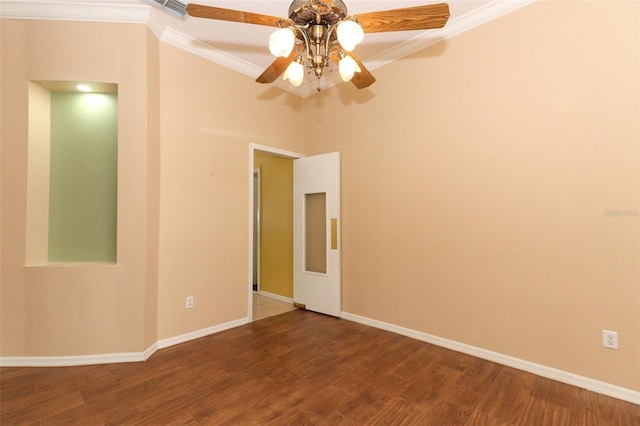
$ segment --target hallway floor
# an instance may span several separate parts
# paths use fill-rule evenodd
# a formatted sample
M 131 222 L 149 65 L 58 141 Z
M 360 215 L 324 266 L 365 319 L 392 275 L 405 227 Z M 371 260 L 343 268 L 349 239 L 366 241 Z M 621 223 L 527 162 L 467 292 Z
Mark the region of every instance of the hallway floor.
M 287 312 L 295 309 L 292 304 L 288 303 L 265 296 L 254 292 L 253 295 L 253 321 L 260 320 L 269 317 Z

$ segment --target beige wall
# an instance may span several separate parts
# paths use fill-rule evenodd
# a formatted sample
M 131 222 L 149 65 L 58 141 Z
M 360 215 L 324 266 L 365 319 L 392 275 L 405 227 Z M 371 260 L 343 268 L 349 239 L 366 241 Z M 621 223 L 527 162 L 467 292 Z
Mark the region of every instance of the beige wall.
M 50 91 L 34 83 L 28 83 L 28 103 L 29 107 L 28 114 L 28 145 L 27 202 L 25 264 L 30 265 L 39 265 L 48 261 L 49 208 L 50 145 L 51 137 L 51 101 Z
M 539 2 L 375 71 L 377 82 L 371 90 L 357 92 L 347 84 L 312 97 L 306 105 L 308 154 L 339 150 L 342 154 L 343 310 L 640 391 L 639 165 L 640 67 L 639 2 Z M 602 347 L 602 329 L 618 330 L 621 348 L 616 351 Z M 313 138 L 328 126 L 341 129 L 339 138 Z M 611 217 L 615 210 L 631 212 L 629 216 Z
M 249 168 L 250 142 L 300 153 L 303 141 L 297 136 L 303 133 L 302 122 L 299 118 L 303 100 L 274 88 L 256 84 L 249 78 L 169 45 L 160 44 L 161 91 L 161 141 L 160 254 L 158 320 L 159 339 L 165 339 L 246 317 L 250 279 L 249 226 L 249 185 L 253 175 Z M 194 309 L 185 309 L 185 297 L 194 296 Z
M 617 216 L 611 212 L 637 212 L 639 192 L 639 6 L 636 2 L 540 2 L 375 71 L 378 83 L 363 92 L 344 84 L 303 100 L 153 39 L 144 26 L 4 20 L 2 24 L 1 165 L 1 356 L 73 355 L 143 351 L 154 342 L 246 317 L 249 276 L 249 142 L 310 154 L 340 150 L 342 155 L 343 310 L 553 367 L 640 391 L 640 283 L 638 215 Z M 27 169 L 27 80 L 103 80 L 120 84 L 118 266 L 50 267 L 25 268 Z M 620 350 L 602 349 L 601 329 L 618 330 Z M 187 295 L 195 296 L 195 309 L 183 308 Z M 340 129 L 333 138 L 320 138 L 327 128 Z
M 146 289 L 145 284 L 147 248 L 147 193 L 153 191 L 153 181 L 147 180 L 148 107 L 147 28 L 141 25 L 4 20 L 1 27 L 2 51 L 2 135 L 2 177 L 1 181 L 2 211 L 2 248 L 1 271 L 2 293 L 1 356 L 47 356 L 80 355 L 143 351 L 145 341 L 157 340 L 155 335 L 144 338 Z M 57 80 L 113 82 L 119 85 L 118 265 L 46 266 L 25 266 L 26 216 L 28 138 L 28 84 L 30 80 L 53 81 Z
M 254 168 L 259 168 L 261 173 L 260 212 L 260 290 L 289 298 L 293 298 L 293 160 L 264 152 L 256 151 L 254 158 Z
M 148 183 L 146 213 L 147 217 L 146 230 L 147 234 L 146 249 L 146 254 L 144 316 L 144 348 L 148 348 L 158 341 L 158 295 L 159 241 L 160 191 L 160 89 L 159 73 L 153 70 L 159 70 L 160 53 L 159 48 L 160 42 L 148 29 L 147 40 L 147 67 L 149 71 L 147 75 L 147 170 L 146 178 Z

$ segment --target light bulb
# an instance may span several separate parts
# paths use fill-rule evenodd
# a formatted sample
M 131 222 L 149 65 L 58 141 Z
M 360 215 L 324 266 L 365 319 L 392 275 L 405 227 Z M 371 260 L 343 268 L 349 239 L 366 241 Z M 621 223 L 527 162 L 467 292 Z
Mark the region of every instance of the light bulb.
M 302 64 L 297 61 L 294 61 L 289 65 L 285 71 L 283 76 L 283 80 L 288 80 L 294 86 L 300 86 L 304 78 L 304 68 Z
M 357 23 L 353 21 L 342 21 L 337 28 L 337 34 L 338 40 L 343 49 L 347 51 L 352 51 L 358 43 L 359 44 L 363 39 L 364 33 L 362 27 Z
M 277 57 L 287 57 L 291 52 L 294 46 L 295 42 L 295 35 L 293 31 L 289 28 L 280 28 L 271 34 L 269 41 L 269 49 L 272 54 Z
M 361 68 L 359 66 L 353 58 L 349 56 L 346 56 L 339 61 L 339 71 L 342 78 L 346 83 L 351 80 L 355 72 L 361 72 Z

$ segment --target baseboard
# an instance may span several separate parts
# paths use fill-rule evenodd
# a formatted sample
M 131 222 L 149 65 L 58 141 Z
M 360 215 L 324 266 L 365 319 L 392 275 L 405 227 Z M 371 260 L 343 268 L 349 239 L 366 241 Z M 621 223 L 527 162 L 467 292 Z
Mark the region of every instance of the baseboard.
M 629 402 L 640 405 L 640 392 L 528 361 L 480 348 L 425 333 L 342 311 L 341 318 L 347 320 L 391 332 L 480 358 L 525 371 L 544 377 Z M 41 367 L 74 366 L 145 361 L 159 349 L 175 345 L 240 326 L 248 323 L 247 317 L 232 321 L 178 336 L 158 341 L 142 352 L 72 356 L 24 357 L 0 357 L 0 367 Z
M 557 369 L 495 352 L 454 341 L 392 324 L 342 311 L 341 318 L 347 320 L 387 331 L 456 351 L 501 364 L 554 380 L 629 402 L 640 405 L 640 392 Z
M 161 349 L 178 344 L 193 340 L 213 334 L 233 328 L 243 325 L 248 324 L 248 318 L 245 317 L 240 319 L 221 324 L 203 329 L 166 339 L 160 340 L 157 343 L 157 348 Z
M 293 304 L 293 299 L 272 293 L 261 290 L 257 292 L 257 294 L 273 299 L 287 303 L 292 304 Z
M 32 357 L 0 357 L 0 367 L 49 367 L 74 366 L 115 363 L 135 362 L 146 361 L 146 351 L 144 352 L 123 353 L 109 354 L 102 354 L 75 356 L 54 356 Z
M 155 343 L 142 352 L 107 354 L 101 354 L 78 356 L 58 356 L 36 357 L 0 357 L 0 367 L 49 367 L 72 366 L 103 364 L 133 362 L 140 362 L 145 361 L 159 349 L 164 348 L 192 340 L 249 323 L 247 317 L 241 319 L 221 324 L 211 327 L 171 338 L 161 340 Z
M 157 351 L 158 347 L 157 341 L 143 352 L 143 360 L 145 361 L 152 355 Z

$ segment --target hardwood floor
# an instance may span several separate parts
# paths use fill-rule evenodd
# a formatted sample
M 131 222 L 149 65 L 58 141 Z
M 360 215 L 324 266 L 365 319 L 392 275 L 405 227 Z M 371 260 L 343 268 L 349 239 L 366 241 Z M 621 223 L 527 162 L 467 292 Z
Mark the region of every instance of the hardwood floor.
M 381 424 L 462 425 L 640 425 L 640 406 L 618 400 L 408 338 L 343 320 L 298 310 L 294 310 L 237 328 L 158 351 L 146 362 L 58 368 L 0 368 L 0 424 L 82 425 L 249 424 L 293 424 L 354 425 Z

